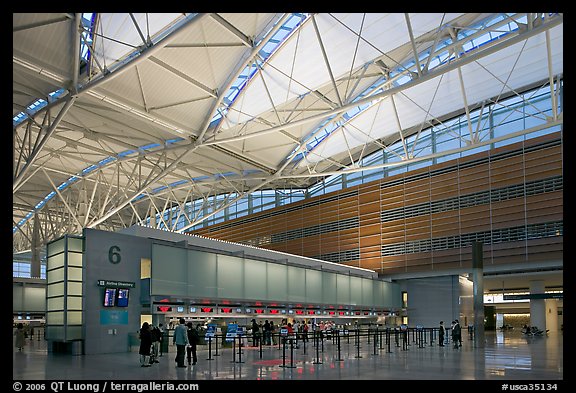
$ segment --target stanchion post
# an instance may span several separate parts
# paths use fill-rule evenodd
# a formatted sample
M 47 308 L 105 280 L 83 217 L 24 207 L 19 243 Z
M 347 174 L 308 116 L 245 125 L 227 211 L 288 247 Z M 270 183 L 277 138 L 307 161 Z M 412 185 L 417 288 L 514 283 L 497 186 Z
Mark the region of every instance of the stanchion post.
M 241 339 L 241 335 L 236 335 L 234 338 L 234 343 L 236 338 L 238 338 L 239 342 L 238 345 L 239 353 L 238 351 L 239 358 L 238 363 L 243 363 L 242 358 L 242 350 Z
M 233 340 L 233 345 L 232 352 L 233 356 L 231 362 L 235 363 L 236 361 L 236 346 L 235 337 Z
M 210 335 L 208 343 L 209 351 L 208 350 L 209 355 L 208 359 L 205 360 L 213 360 L 212 356 L 211 351 L 212 335 L 211 337 Z
M 316 351 L 316 361 L 313 362 L 313 364 L 322 364 L 319 359 L 319 350 L 320 344 L 319 346 L 318 340 L 320 339 L 320 335 L 315 332 L 314 336 Z

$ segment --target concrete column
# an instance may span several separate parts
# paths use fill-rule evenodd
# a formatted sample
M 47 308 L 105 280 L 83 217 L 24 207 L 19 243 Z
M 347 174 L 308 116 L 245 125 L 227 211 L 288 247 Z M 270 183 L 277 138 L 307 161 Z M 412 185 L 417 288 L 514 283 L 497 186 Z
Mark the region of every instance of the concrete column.
M 530 325 L 535 326 L 542 330 L 546 330 L 546 314 L 545 299 L 530 299 Z M 543 280 L 530 280 L 530 295 L 541 294 L 545 294 L 545 286 Z
M 558 321 L 558 299 L 545 299 L 546 317 L 546 329 L 549 329 L 550 332 L 556 332 L 559 330 Z
M 34 214 L 33 227 L 31 243 L 31 278 L 40 278 L 41 274 L 40 248 L 40 222 L 37 214 Z
M 483 348 L 485 343 L 484 321 L 483 276 L 483 244 L 479 242 L 472 242 L 473 286 L 474 321 L 474 347 L 479 348 Z

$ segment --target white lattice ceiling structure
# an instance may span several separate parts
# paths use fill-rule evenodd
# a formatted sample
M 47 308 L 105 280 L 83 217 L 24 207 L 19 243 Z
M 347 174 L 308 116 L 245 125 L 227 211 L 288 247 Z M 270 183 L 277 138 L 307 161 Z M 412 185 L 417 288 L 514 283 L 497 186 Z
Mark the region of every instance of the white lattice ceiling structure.
M 457 114 L 462 114 L 538 86 L 552 85 L 563 76 L 563 14 L 503 14 L 385 13 L 315 14 L 238 13 L 204 14 L 95 14 L 95 25 L 87 27 L 79 14 L 18 13 L 13 14 L 13 246 L 15 252 L 30 248 L 34 227 L 43 244 L 66 233 L 79 233 L 84 226 L 112 230 L 143 222 L 149 214 L 212 195 L 231 195 L 220 205 L 210 207 L 214 213 L 253 190 L 306 187 L 334 173 L 360 171 L 363 157 Z M 470 127 L 467 149 L 491 142 L 487 136 Z M 562 124 L 562 113 L 547 115 L 547 126 Z M 403 161 L 427 159 L 406 148 Z M 187 219 L 188 228 L 199 221 L 192 211 Z M 80 60 L 86 47 L 91 53 L 89 60 Z

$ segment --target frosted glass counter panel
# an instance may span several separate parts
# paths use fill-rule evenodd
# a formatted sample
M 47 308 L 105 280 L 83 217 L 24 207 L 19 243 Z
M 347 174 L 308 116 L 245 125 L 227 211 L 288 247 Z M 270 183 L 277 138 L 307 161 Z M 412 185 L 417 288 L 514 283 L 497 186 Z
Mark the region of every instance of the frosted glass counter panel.
M 216 255 L 211 253 L 188 250 L 188 295 L 194 297 L 217 297 L 217 274 Z
M 244 293 L 246 299 L 259 300 L 267 300 L 267 267 L 268 263 L 249 259 L 244 259 Z
M 217 273 L 218 295 L 219 297 L 228 298 L 244 298 L 244 280 L 243 276 L 244 272 L 244 264 L 243 259 L 239 258 L 222 255 L 217 255 Z

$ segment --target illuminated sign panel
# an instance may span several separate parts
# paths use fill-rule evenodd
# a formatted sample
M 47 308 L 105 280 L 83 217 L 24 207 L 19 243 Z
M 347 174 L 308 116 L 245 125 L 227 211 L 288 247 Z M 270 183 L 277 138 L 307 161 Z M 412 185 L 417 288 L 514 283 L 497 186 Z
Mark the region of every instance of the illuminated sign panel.
M 201 307 L 201 312 L 205 313 L 209 313 L 213 312 L 213 308 L 209 307 Z

